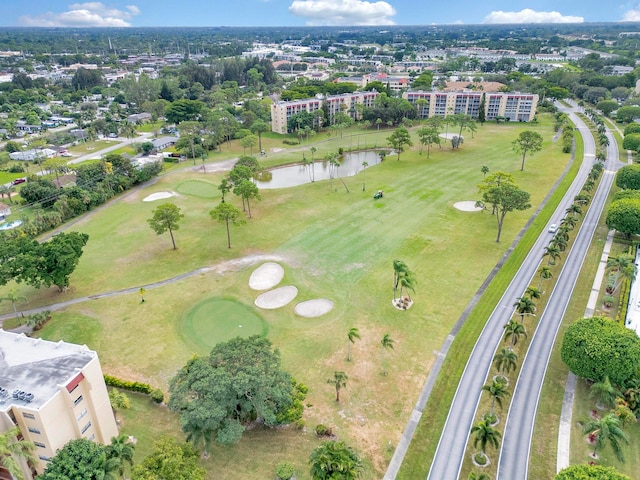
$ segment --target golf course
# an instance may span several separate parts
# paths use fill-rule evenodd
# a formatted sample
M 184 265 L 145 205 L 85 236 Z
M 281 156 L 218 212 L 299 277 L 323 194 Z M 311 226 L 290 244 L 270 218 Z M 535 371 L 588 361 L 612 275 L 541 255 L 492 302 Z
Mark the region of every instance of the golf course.
M 226 226 L 212 219 L 209 212 L 221 202 L 219 186 L 225 172 L 207 172 L 189 162 L 118 198 L 68 228 L 90 236 L 67 292 L 10 284 L 0 288 L 0 298 L 14 287 L 25 300 L 18 305 L 19 311 L 130 288 L 136 292 L 97 298 L 53 311 L 53 318 L 37 335 L 47 339 L 85 344 L 98 352 L 104 373 L 128 380 L 146 382 L 167 392 L 169 379 L 194 355 L 206 355 L 217 342 L 255 334 L 266 336 L 281 353 L 283 369 L 309 388 L 304 416 L 305 429 L 249 430 L 236 446 L 214 446 L 203 463 L 214 479 L 273 478 L 276 464 L 287 460 L 295 465 L 297 479 L 309 479 L 308 454 L 320 443 L 313 430 L 321 422 L 357 451 L 364 461 L 364 479 L 381 478 L 441 345 L 472 298 L 567 167 L 571 158 L 554 140 L 553 117 L 541 113 L 535 123 L 480 124 L 474 134 L 465 130 L 463 145 L 453 150 L 450 141 L 422 152 L 415 127 L 411 129 L 413 146 L 351 176 L 279 189 L 260 190 L 261 201 L 251 200 L 251 214 L 244 225 L 230 225 L 231 248 L 227 248 Z M 314 148 L 316 162 L 341 148 L 384 147 L 391 130 L 353 128 L 340 137 L 320 135 L 310 142 L 288 147 L 277 134 L 264 135 L 265 167 L 298 162 Z M 490 210 L 457 209 L 454 203 L 479 201 L 478 185 L 483 179 L 482 167 L 511 174 L 521 188 L 531 194 L 531 208 L 506 214 L 500 240 L 496 243 L 497 223 Z M 136 459 L 145 457 L 161 434 L 184 439 L 177 415 L 141 396 L 131 395 L 132 409 L 118 412 L 123 433 L 137 437 Z M 293 286 L 298 290 L 294 300 L 278 308 L 258 308 L 254 302 L 260 293 L 249 286 L 251 274 L 265 262 L 275 262 L 285 270 L 278 287 Z M 393 260 L 404 261 L 417 279 L 410 309 L 403 310 L 393 307 Z M 174 234 L 177 247 L 174 251 L 169 234 L 156 235 L 147 222 L 156 207 L 164 203 L 176 204 L 184 216 Z M 521 172 L 522 155 L 513 151 L 512 142 L 525 130 L 539 132 L 544 139 L 542 150 L 528 156 Z M 319 316 L 306 317 L 295 314 L 297 303 L 326 298 L 334 307 Z M 234 143 L 209 156 L 208 164 L 240 156 L 243 149 Z M 338 402 L 327 380 L 339 369 L 349 377 Z M 355 326 L 361 338 L 351 345 L 351 361 L 347 361 L 347 332 Z M 242 200 L 229 192 L 225 200 L 242 210 Z M 383 349 L 380 342 L 387 333 L 393 340 L 393 349 Z M 153 201 L 142 201 L 164 191 L 173 196 Z M 0 313 L 11 313 L 12 305 L 2 301 Z M 145 287 L 144 303 L 136 290 Z M 378 189 L 385 197 L 373 200 Z

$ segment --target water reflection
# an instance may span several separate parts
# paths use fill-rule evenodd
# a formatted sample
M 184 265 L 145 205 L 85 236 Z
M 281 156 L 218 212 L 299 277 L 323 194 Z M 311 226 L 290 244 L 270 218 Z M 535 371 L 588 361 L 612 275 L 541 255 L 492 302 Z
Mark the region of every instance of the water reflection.
M 330 165 L 328 160 L 316 161 L 313 165 L 295 165 L 273 169 L 264 172 L 256 181 L 256 185 L 261 189 L 270 189 L 290 187 L 311 183 L 312 178 L 316 181 L 329 180 L 330 178 L 347 177 L 353 176 L 363 170 L 363 162 L 367 163 L 369 167 L 380 163 L 380 150 L 368 150 L 359 152 L 345 153 L 339 160 L 340 165 L 336 169 Z

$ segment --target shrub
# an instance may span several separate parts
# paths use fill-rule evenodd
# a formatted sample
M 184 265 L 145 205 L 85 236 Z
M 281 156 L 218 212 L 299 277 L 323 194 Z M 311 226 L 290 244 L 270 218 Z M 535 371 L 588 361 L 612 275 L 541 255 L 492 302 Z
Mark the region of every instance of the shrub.
M 607 295 L 603 297 L 603 305 L 607 308 L 611 308 L 613 305 L 615 300 L 613 296 L 609 295 Z
M 148 394 L 152 393 L 152 389 L 150 385 L 144 383 L 127 381 L 108 375 L 104 375 L 104 378 L 106 385 L 118 388 L 129 390 L 136 392 Z
M 299 143 L 299 141 L 295 139 L 284 139 L 283 142 L 283 144 L 288 145 L 298 145 Z
M 325 436 L 331 436 L 334 434 L 333 433 L 332 429 L 327 427 L 323 424 L 318 424 L 315 429 L 315 431 L 316 435 L 320 437 Z
M 47 321 L 51 319 L 51 312 L 48 310 L 43 310 L 45 311 L 35 313 L 28 316 L 26 324 L 31 327 L 36 331 L 42 328 L 42 327 Z
M 487 463 L 487 459 L 486 455 L 481 452 L 478 452 L 474 454 L 473 458 L 476 464 L 480 465 L 484 465 Z
M 152 399 L 154 402 L 159 404 L 163 402 L 164 400 L 164 392 L 160 389 L 155 388 L 151 391 L 150 395 Z
M 10 166 L 8 170 L 9 173 L 24 173 L 25 171 L 23 165 L 19 164 L 14 164 Z
M 292 478 L 295 472 L 294 465 L 289 462 L 284 462 L 277 465 L 276 470 L 276 474 L 279 480 L 288 480 Z

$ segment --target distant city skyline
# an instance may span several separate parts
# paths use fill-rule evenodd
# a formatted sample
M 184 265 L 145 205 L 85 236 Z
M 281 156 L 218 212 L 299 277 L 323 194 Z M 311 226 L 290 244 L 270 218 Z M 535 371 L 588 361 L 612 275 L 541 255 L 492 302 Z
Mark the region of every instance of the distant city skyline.
M 400 25 L 542 23 L 640 22 L 640 0 L 627 1 L 617 0 L 612 4 L 599 0 L 583 0 L 579 2 L 561 2 L 549 0 L 500 0 L 489 2 L 473 0 L 456 0 L 448 2 L 417 2 L 410 0 L 238 0 L 229 3 L 209 0 L 192 0 L 183 3 L 164 0 L 109 0 L 102 2 L 71 2 L 67 0 L 33 0 L 26 2 L 11 0 L 0 3 L 0 26 L 55 27 L 124 27 L 165 26 L 188 27 L 228 26 Z

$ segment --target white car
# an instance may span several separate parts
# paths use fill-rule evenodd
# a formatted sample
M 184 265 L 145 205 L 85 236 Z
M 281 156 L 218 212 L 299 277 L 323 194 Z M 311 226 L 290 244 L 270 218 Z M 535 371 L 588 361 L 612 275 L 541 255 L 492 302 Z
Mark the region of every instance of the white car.
M 551 224 L 548 230 L 548 232 L 552 233 L 556 233 L 558 230 L 558 225 L 554 223 L 555 224 Z

